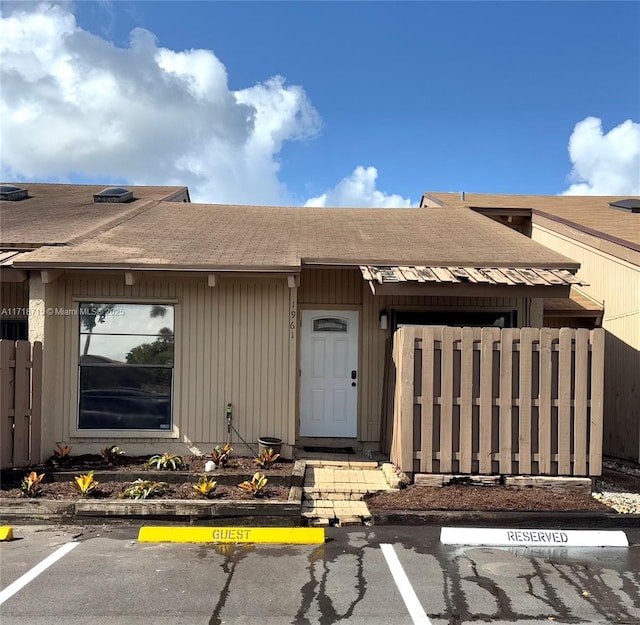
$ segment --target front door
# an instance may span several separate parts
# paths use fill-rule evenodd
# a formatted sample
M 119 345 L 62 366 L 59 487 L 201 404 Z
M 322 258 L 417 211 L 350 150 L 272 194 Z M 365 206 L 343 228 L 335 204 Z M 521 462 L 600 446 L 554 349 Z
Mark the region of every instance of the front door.
M 301 330 L 300 425 L 300 436 L 311 437 L 357 437 L 358 331 L 358 311 L 302 311 Z

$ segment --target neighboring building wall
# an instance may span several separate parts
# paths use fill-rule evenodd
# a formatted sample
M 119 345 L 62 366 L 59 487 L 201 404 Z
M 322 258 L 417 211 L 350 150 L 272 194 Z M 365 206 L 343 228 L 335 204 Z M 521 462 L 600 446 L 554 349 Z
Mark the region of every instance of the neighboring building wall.
M 608 455 L 640 461 L 640 309 L 640 253 L 614 244 L 564 226 L 560 227 L 541 219 L 542 223 L 534 223 L 532 238 L 548 247 L 581 263 L 581 267 L 577 275 L 589 284 L 582 289 L 588 294 L 604 303 L 605 314 L 601 326 L 606 330 L 605 347 L 605 376 L 604 431 L 603 452 Z M 614 254 L 618 247 L 620 257 Z
M 360 331 L 359 416 L 359 440 L 363 442 L 380 441 L 380 421 L 382 406 L 385 353 L 385 341 L 392 329 L 380 330 L 380 310 L 409 310 L 413 309 L 430 310 L 478 310 L 482 309 L 499 310 L 517 310 L 519 324 L 528 324 L 529 312 L 528 301 L 521 298 L 428 297 L 408 296 L 375 296 L 357 268 L 335 269 L 302 269 L 298 299 L 299 308 L 344 308 L 360 311 Z
M 43 422 L 47 423 L 42 449 L 47 458 L 55 441 L 71 443 L 77 448 L 98 449 L 108 443 L 121 443 L 130 454 L 137 449 L 148 452 L 150 442 L 157 452 L 176 448 L 185 453 L 184 443 L 208 454 L 212 445 L 229 441 L 224 409 L 229 401 L 233 407 L 233 425 L 247 442 L 255 445 L 258 436 L 274 436 L 282 438 L 287 446 L 295 443 L 295 384 L 296 332 L 290 329 L 291 310 L 295 311 L 295 289 L 288 288 L 286 279 L 219 279 L 216 287 L 208 287 L 206 278 L 146 278 L 126 287 L 123 274 L 100 277 L 63 276 L 47 287 L 47 305 L 77 311 L 79 301 L 110 301 L 175 304 L 175 353 L 173 415 L 174 432 L 130 433 L 116 437 L 108 432 L 96 437 L 74 431 L 77 408 L 79 321 L 76 315 L 46 317 L 54 327 L 47 328 L 45 355 L 49 378 L 45 383 Z M 243 449 L 237 435 L 232 433 L 232 444 L 240 453 L 249 454 L 249 449 Z
M 8 322 L 8 325 L 15 326 L 17 322 L 21 322 L 28 323 L 28 319 L 27 310 L 29 306 L 29 284 L 27 280 L 23 282 L 4 282 L 0 283 L 0 319 L 3 323 Z M 0 338 L 12 338 L 17 329 L 14 327 L 6 329 L 7 333 L 0 336 Z

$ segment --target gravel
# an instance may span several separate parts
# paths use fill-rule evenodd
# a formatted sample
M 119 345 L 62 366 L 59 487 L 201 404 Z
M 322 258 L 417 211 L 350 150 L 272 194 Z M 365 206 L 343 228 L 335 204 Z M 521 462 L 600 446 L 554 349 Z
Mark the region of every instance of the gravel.
M 591 496 L 596 500 L 623 514 L 640 514 L 640 466 L 616 460 L 605 460 L 603 464 L 603 475 L 595 480 L 595 485 Z

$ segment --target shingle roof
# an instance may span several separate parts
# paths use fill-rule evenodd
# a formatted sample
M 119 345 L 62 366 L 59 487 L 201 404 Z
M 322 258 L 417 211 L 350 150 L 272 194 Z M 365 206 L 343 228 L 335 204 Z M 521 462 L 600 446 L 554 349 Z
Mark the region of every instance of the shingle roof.
M 494 208 L 529 208 L 533 210 L 534 220 L 536 215 L 557 218 L 589 229 L 620 241 L 630 243 L 634 246 L 640 246 L 640 215 L 611 207 L 610 203 L 618 200 L 631 198 L 640 199 L 640 196 L 551 196 L 529 195 L 501 195 L 466 193 L 463 201 L 457 193 L 428 192 L 422 195 L 449 207 Z
M 189 198 L 186 187 L 145 187 L 127 186 L 134 194 L 135 201 L 123 204 L 111 203 L 94 203 L 93 196 L 109 185 L 78 185 L 31 183 L 11 183 L 27 189 L 29 193 L 29 198 L 21 201 L 0 201 L 0 246 L 28 249 L 48 244 L 66 244 L 78 242 L 83 238 L 105 229 L 149 207 L 151 203 L 163 200 L 170 200 L 177 196 Z
M 577 263 L 469 209 L 422 209 L 306 208 L 188 204 L 174 204 L 161 202 L 108 231 L 71 248 L 43 248 L 28 255 L 21 266 L 108 267 L 212 270 L 255 269 L 261 270 L 295 268 L 305 263 L 354 265 L 450 265 L 455 266 L 577 268 Z

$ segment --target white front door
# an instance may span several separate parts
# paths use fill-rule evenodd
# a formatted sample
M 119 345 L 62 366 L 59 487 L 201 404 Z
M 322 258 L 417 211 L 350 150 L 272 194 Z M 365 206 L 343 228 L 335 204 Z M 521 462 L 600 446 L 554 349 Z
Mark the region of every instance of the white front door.
M 358 311 L 338 311 L 316 310 L 312 311 L 302 311 L 301 328 L 300 427 L 300 436 L 313 437 L 357 437 L 358 331 Z

